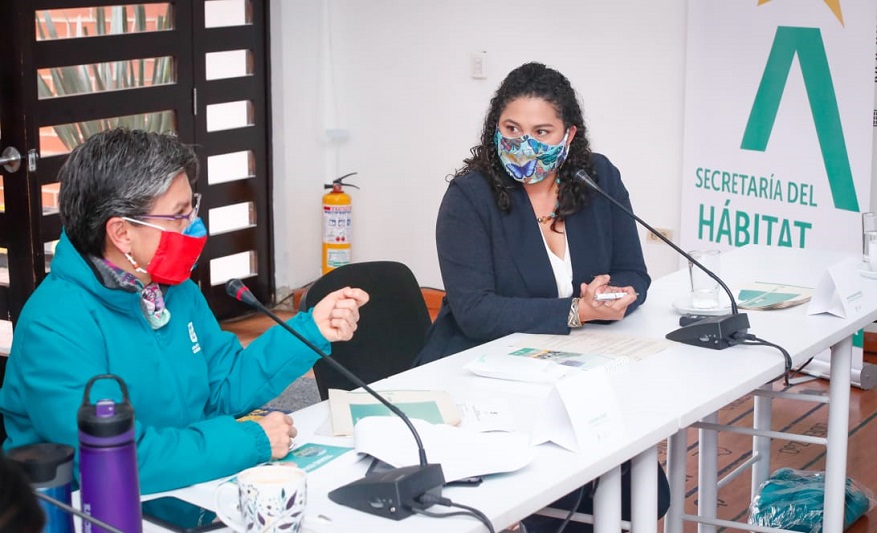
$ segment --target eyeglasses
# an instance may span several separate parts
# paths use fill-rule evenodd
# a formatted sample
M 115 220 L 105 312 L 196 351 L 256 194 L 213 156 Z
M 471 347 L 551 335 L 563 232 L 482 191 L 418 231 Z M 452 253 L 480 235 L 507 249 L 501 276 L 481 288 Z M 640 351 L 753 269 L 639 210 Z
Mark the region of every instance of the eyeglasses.
M 136 218 L 159 219 L 177 221 L 185 220 L 190 224 L 198 215 L 201 199 L 201 194 L 196 192 L 193 196 L 193 209 L 187 214 L 165 215 L 158 215 L 154 214 L 148 215 L 141 215 Z

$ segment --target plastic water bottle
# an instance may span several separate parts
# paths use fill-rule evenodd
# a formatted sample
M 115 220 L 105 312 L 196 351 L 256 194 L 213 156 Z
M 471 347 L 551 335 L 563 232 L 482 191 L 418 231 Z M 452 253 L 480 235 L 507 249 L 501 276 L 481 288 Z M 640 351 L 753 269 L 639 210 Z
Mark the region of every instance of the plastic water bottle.
M 127 388 L 123 380 L 116 375 L 106 374 L 93 377 L 87 384 L 77 417 L 80 447 L 80 478 L 82 511 L 127 533 L 142 533 L 142 520 L 135 440 L 134 411 L 130 402 Z M 111 379 L 117 381 L 121 389 L 123 398 L 120 403 L 110 399 L 101 399 L 92 405 L 90 397 L 92 385 L 100 379 Z M 83 533 L 106 533 L 103 528 L 84 522 Z
M 74 449 L 66 445 L 50 443 L 37 443 L 8 450 L 8 458 L 17 463 L 26 475 L 33 489 L 67 506 L 71 505 L 71 485 L 72 481 Z M 45 514 L 46 522 L 42 533 L 74 533 L 73 516 L 64 509 L 40 499 L 39 503 Z

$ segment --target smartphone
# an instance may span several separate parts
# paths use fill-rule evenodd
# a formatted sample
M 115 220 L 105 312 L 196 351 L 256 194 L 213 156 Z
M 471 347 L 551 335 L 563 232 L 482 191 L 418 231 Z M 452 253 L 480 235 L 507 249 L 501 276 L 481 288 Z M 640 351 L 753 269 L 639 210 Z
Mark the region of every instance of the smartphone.
M 199 506 L 175 497 L 162 497 L 142 502 L 143 518 L 177 533 L 195 533 L 214 530 L 225 526 L 214 512 Z
M 595 295 L 595 300 L 600 301 L 613 300 L 620 299 L 628 295 L 624 292 L 605 292 L 603 293 L 599 293 Z

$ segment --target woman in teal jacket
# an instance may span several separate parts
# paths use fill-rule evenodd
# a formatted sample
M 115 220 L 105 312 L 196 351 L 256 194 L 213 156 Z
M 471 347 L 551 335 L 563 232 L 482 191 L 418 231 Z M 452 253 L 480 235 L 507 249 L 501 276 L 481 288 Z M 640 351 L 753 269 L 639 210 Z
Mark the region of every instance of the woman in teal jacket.
M 141 492 L 152 493 L 228 475 L 261 462 L 285 456 L 297 431 L 288 415 L 274 412 L 258 421 L 237 422 L 234 418 L 265 404 L 312 366 L 318 356 L 286 332 L 275 326 L 243 349 L 234 334 L 222 331 L 197 285 L 187 278 L 206 241 L 206 232 L 197 214 L 200 197 L 191 193 L 198 171 L 197 156 L 173 136 L 115 129 L 94 135 L 72 152 L 60 172 L 60 214 L 64 228 L 49 274 L 28 300 L 17 324 L 0 401 L 8 436 L 5 449 L 38 442 L 52 442 L 78 446 L 76 415 L 87 381 L 97 374 L 113 373 L 126 381 L 136 416 L 136 436 Z M 359 289 L 345 288 L 326 297 L 310 311 L 293 316 L 289 324 L 327 353 L 331 342 L 350 339 L 367 295 Z M 95 383 L 91 398 L 119 397 L 107 380 Z

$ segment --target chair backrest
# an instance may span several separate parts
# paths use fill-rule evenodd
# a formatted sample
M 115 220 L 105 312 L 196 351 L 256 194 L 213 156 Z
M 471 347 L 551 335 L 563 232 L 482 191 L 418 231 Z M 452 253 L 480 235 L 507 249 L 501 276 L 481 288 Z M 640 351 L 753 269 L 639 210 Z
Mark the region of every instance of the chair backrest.
M 364 381 L 370 383 L 409 369 L 424 344 L 427 330 L 431 322 L 426 304 L 415 276 L 407 266 L 398 262 L 377 261 L 348 264 L 335 269 L 315 281 L 302 298 L 300 306 L 303 310 L 311 308 L 329 293 L 346 286 L 361 288 L 369 294 L 370 301 L 360 309 L 360 319 L 352 340 L 332 344 L 332 356 Z M 324 361 L 319 359 L 313 368 L 321 399 L 327 399 L 329 388 L 350 390 L 356 387 Z

